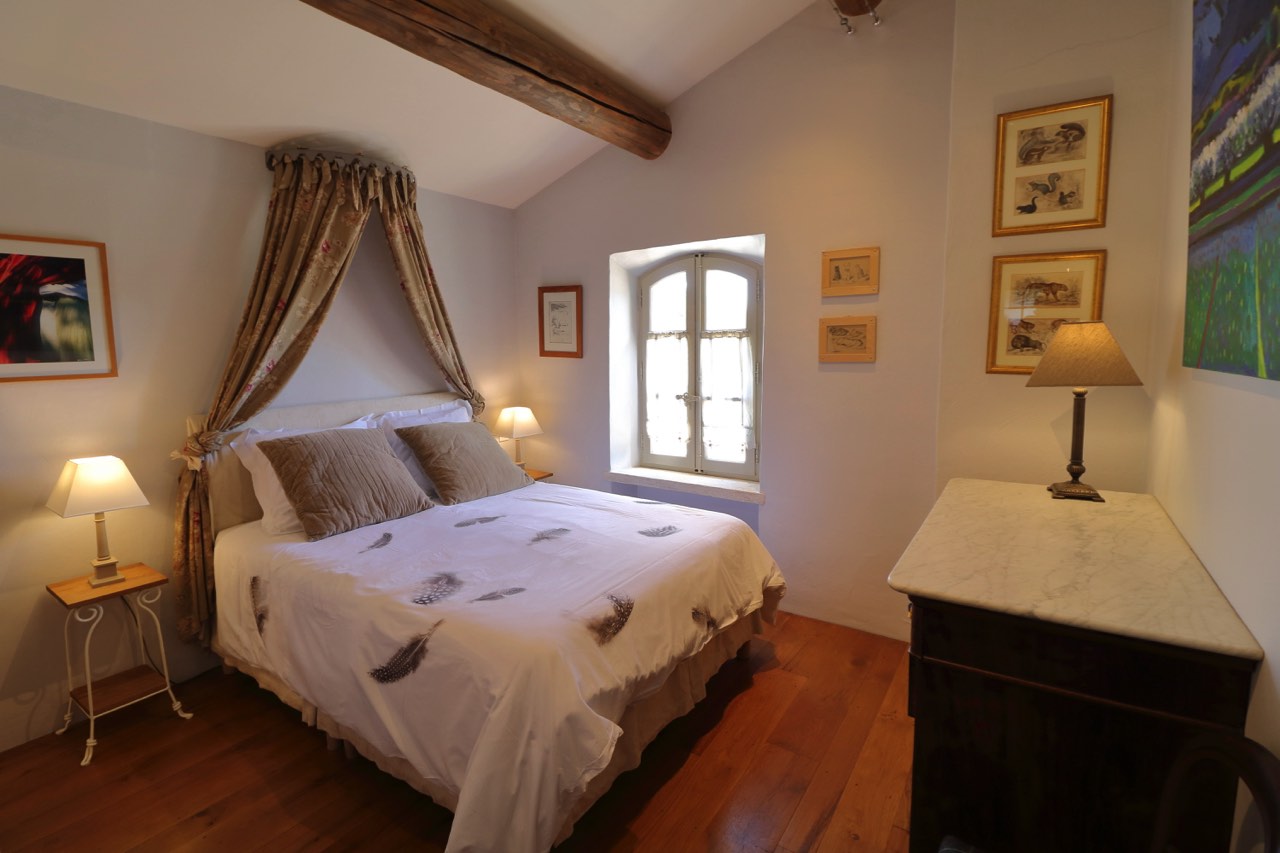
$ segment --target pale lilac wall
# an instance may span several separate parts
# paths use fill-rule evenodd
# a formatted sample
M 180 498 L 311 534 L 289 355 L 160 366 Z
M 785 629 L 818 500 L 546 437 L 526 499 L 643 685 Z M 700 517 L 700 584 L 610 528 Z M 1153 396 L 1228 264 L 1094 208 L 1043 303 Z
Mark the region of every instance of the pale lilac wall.
M 110 379 L 0 383 L 0 734 L 0 750 L 53 730 L 66 707 L 61 608 L 44 589 L 45 584 L 87 572 L 95 550 L 92 518 L 61 519 L 43 507 L 65 459 L 73 456 L 111 454 L 124 458 L 151 505 L 109 514 L 111 551 L 123 561 L 143 561 L 167 572 L 171 563 L 173 506 L 179 469 L 168 453 L 183 442 L 185 417 L 207 408 L 237 327 L 256 263 L 271 180 L 257 148 L 0 87 L 0 233 L 105 241 L 120 376 Z M 500 405 L 514 382 L 513 319 L 508 307 L 514 251 L 514 217 L 508 210 L 423 191 L 419 203 L 435 268 L 472 376 Z M 428 360 L 410 324 L 396 323 L 397 281 L 379 233 L 372 234 L 347 285 L 351 291 L 331 315 L 333 329 L 322 334 L 284 401 L 297 403 L 404 393 L 441 386 L 433 367 L 415 368 Z M 120 637 L 121 615 L 112 607 L 93 641 L 99 674 L 121 670 L 131 658 Z M 183 678 L 214 664 L 213 657 L 184 648 L 171 633 L 168 647 L 175 674 Z M 172 624 L 168 596 L 161 599 L 163 622 Z
M 534 408 L 547 434 L 529 441 L 525 456 L 566 482 L 604 489 L 609 462 L 608 337 L 609 256 L 614 253 L 723 237 L 766 235 L 762 486 L 767 500 L 758 513 L 759 531 L 789 579 L 788 610 L 905 637 L 905 602 L 887 588 L 885 578 L 935 498 L 934 447 L 942 310 L 952 23 L 952 3 L 901 0 L 885 7 L 886 25 L 847 38 L 827 3 L 816 3 L 672 103 L 673 141 L 663 157 L 649 163 L 617 150 L 604 151 L 517 210 L 520 366 L 526 403 Z M 569 283 L 584 285 L 584 359 L 539 358 L 535 306 L 538 285 Z M 818 317 L 863 313 L 879 316 L 878 362 L 871 365 L 821 365 L 816 358 Z M 882 248 L 882 289 L 878 297 L 819 297 L 821 252 L 870 245 Z
M 1280 621 L 1275 614 L 1280 603 L 1280 505 L 1274 475 L 1280 468 L 1280 383 L 1181 367 L 1187 248 L 1187 207 L 1190 153 L 1190 85 L 1191 3 L 1173 3 L 1172 81 L 1177 95 L 1170 136 L 1169 205 L 1164 221 L 1167 242 L 1156 306 L 1151 372 L 1155 405 L 1151 442 L 1152 490 L 1264 649 L 1266 655 L 1255 689 L 1246 733 L 1280 754 Z

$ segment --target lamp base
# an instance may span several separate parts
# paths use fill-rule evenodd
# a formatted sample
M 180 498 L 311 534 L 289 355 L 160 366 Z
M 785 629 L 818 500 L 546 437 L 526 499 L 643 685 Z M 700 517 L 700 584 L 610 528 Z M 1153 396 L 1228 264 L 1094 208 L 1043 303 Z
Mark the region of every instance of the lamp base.
M 114 559 L 94 560 L 92 564 L 95 572 L 87 579 L 92 588 L 125 581 L 125 576 L 119 573 L 117 568 L 118 562 Z
M 1048 485 L 1047 490 L 1051 492 L 1054 499 L 1074 499 L 1091 500 L 1097 502 L 1105 502 L 1104 498 L 1092 486 L 1076 481 L 1065 481 Z

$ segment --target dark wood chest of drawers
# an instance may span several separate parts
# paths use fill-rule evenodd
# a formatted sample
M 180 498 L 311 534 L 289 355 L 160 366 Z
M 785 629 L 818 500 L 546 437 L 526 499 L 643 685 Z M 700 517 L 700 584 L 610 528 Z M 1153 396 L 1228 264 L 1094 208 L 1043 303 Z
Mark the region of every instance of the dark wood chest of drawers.
M 1256 661 L 1102 633 L 913 597 L 910 710 L 916 722 L 911 825 L 911 853 L 934 853 L 945 834 L 958 836 L 990 853 L 1145 851 L 1150 843 L 1153 819 L 1167 772 L 1180 746 L 1205 726 L 1221 726 L 1242 732 Z M 1236 780 L 1215 769 L 1194 779 L 1192 838 L 1185 839 L 1185 850 L 1226 851 L 1231 836 Z

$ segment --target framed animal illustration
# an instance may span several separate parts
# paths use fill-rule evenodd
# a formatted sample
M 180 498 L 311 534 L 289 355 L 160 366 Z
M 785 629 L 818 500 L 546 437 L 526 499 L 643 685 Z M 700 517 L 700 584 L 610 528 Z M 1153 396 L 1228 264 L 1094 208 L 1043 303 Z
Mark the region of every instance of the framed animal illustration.
M 875 316 L 820 317 L 818 334 L 819 363 L 867 363 L 876 361 L 877 320 Z
M 996 173 L 994 195 L 993 236 L 1100 227 L 1104 226 L 1106 215 L 1112 95 L 1091 98 L 998 115 Z
M 1105 249 L 1071 253 L 1046 253 L 1000 256 L 993 258 L 993 277 L 986 373 L 1031 374 L 1060 325 L 1073 320 L 1100 320 L 1106 256 Z
M 880 281 L 880 249 L 876 247 L 827 251 L 823 252 L 823 271 L 821 289 L 821 296 L 866 295 L 879 293 Z

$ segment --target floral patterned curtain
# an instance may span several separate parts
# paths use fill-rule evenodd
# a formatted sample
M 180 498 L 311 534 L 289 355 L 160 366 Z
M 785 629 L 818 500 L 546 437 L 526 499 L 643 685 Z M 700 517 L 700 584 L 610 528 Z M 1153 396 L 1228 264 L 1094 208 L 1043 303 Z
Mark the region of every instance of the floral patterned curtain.
M 431 355 L 453 387 L 470 402 L 477 416 L 485 407 L 484 399 L 474 388 L 460 356 L 427 253 L 416 205 L 416 185 L 412 174 L 402 172 L 385 176 L 381 208 L 388 244 L 401 280 L 401 287 L 411 307 L 414 319 Z
M 251 293 L 232 350 L 204 424 L 173 456 L 187 462 L 180 479 L 176 518 L 173 576 L 180 637 L 207 646 L 211 638 L 215 605 L 208 485 L 202 458 L 220 448 L 225 435 L 265 408 L 286 384 L 307 353 L 345 275 L 373 206 L 381 202 L 389 241 L 405 294 L 429 352 L 454 388 L 480 412 L 485 405 L 463 366 L 426 252 L 416 208 L 416 186 L 411 173 L 354 158 L 299 150 L 291 153 L 271 152 L 267 160 L 275 175 L 263 245 Z

